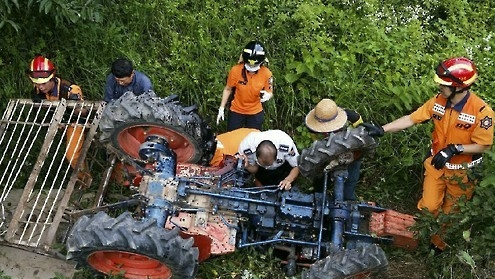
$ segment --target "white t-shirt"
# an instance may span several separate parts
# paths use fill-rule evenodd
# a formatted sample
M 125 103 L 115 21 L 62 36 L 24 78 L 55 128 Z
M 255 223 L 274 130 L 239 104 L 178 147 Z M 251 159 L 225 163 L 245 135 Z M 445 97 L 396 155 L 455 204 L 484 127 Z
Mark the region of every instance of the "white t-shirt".
M 262 141 L 267 140 L 271 141 L 277 149 L 276 161 L 270 166 L 265 168 L 271 170 L 278 168 L 286 161 L 293 167 L 298 166 L 297 161 L 299 154 L 296 145 L 290 136 L 286 133 L 280 130 L 269 130 L 261 132 L 251 132 L 240 142 L 238 153 L 247 155 L 249 165 L 256 165 L 256 148 Z

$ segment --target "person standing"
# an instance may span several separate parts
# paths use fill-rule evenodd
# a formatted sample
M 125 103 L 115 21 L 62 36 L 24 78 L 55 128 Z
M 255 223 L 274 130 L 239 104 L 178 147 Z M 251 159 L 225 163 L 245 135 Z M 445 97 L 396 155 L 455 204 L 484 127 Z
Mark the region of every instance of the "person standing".
M 104 100 L 107 102 L 120 98 L 124 93 L 129 91 L 134 93 L 134 95 L 140 95 L 146 92 L 153 90 L 152 83 L 148 76 L 141 72 L 134 69 L 131 61 L 124 58 L 119 58 L 112 63 L 111 68 L 111 73 L 107 76 L 106 81 Z
M 231 131 L 243 127 L 261 130 L 264 119 L 263 103 L 271 99 L 273 95 L 273 79 L 271 71 L 264 65 L 266 61 L 266 51 L 264 45 L 257 41 L 252 41 L 247 44 L 242 52 L 242 62 L 232 67 L 229 73 L 226 86 L 223 91 L 222 98 L 217 117 L 217 125 L 224 120 L 225 114 L 225 106 L 233 94 L 232 99 L 228 113 L 227 126 L 227 131 Z
M 363 123 L 361 115 L 353 110 L 340 108 L 332 99 L 324 98 L 305 116 L 305 124 L 312 132 L 319 133 L 327 137 L 328 137 L 330 133 L 340 131 L 346 128 L 348 123 L 353 127 L 357 127 Z M 354 160 L 347 166 L 348 176 L 344 184 L 344 200 L 356 200 L 355 189 L 360 177 L 360 172 L 362 152 L 358 151 L 353 151 Z M 317 184 L 319 179 L 315 179 Z
M 425 174 L 423 185 L 423 194 L 417 205 L 419 210 L 427 210 L 435 215 L 439 214 L 440 210 L 447 214 L 457 211 L 456 202 L 462 197 L 471 198 L 475 189 L 475 183 L 467 176 L 467 170 L 478 166 L 482 161 L 482 153 L 489 150 L 493 143 L 493 123 L 494 111 L 484 101 L 470 90 L 471 85 L 476 81 L 478 74 L 474 63 L 469 59 L 462 57 L 454 57 L 441 62 L 436 69 L 434 80 L 439 86 L 439 93 L 430 99 L 414 112 L 393 121 L 383 126 L 383 130 L 376 133 L 381 136 L 385 132 L 394 132 L 403 130 L 416 124 L 429 120 L 433 121 L 432 145 L 430 154 L 424 162 Z M 434 234 L 430 240 L 436 250 L 443 251 L 447 246 L 440 234 Z
M 54 101 L 58 101 L 62 99 L 80 101 L 84 100 L 81 88 L 77 85 L 71 82 L 56 76 L 56 69 L 54 63 L 46 57 L 37 54 L 30 63 L 27 73 L 34 86 L 32 98 L 34 102 L 40 102 L 41 100 Z M 67 145 L 66 158 L 69 162 L 72 168 L 75 169 L 80 156 L 81 149 L 84 142 L 84 129 L 75 122 L 67 127 L 66 138 Z

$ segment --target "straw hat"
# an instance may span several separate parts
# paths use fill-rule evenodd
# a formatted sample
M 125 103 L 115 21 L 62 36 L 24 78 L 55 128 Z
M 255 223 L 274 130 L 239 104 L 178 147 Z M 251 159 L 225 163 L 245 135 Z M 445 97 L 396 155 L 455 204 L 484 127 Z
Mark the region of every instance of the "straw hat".
M 330 132 L 341 129 L 346 124 L 347 120 L 347 114 L 342 108 L 338 107 L 334 101 L 330 99 L 322 99 L 316 106 L 315 108 L 308 113 L 305 119 L 305 123 L 308 128 L 316 132 L 324 133 L 325 132 Z

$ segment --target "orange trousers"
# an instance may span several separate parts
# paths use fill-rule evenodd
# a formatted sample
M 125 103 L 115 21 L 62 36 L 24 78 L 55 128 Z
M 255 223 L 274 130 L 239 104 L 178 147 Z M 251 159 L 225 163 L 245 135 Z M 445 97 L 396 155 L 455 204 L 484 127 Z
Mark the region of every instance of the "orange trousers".
M 80 155 L 82 146 L 84 143 L 85 137 L 84 132 L 84 128 L 80 126 L 76 126 L 76 124 L 70 124 L 67 129 L 66 136 L 67 149 L 66 152 L 66 158 L 69 162 L 72 168 L 75 169 L 77 165 Z
M 417 205 L 418 209 L 422 210 L 426 208 L 430 212 L 437 216 L 441 208 L 444 214 L 448 214 L 456 211 L 456 202 L 462 197 L 466 197 L 468 200 L 471 199 L 475 188 L 474 182 L 468 179 L 467 170 L 450 170 L 445 168 L 441 170 L 437 170 L 431 164 L 432 156 L 424 160 L 425 174 L 423 185 L 423 194 Z M 441 236 L 441 234 L 435 234 L 431 236 L 431 243 L 443 251 L 447 246 Z M 445 230 L 446 223 L 442 225 L 442 230 Z
M 423 192 L 422 197 L 418 203 L 417 207 L 421 210 L 427 208 L 429 212 L 437 215 L 440 209 L 446 214 L 448 214 L 455 209 L 455 204 L 460 198 L 464 196 L 469 200 L 472 196 L 475 188 L 473 181 L 469 181 L 467 174 L 467 170 L 450 170 L 445 168 L 441 170 L 436 170 L 431 164 L 432 156 L 424 160 L 425 174 L 423 185 Z

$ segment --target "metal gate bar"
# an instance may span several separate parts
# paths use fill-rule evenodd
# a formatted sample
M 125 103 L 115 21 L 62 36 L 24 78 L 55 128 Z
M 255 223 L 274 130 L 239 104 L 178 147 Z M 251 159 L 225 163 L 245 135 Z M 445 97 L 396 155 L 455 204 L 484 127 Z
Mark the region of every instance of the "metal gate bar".
M 19 99 L 10 101 L 0 121 L 0 178 L 0 212 L 1 216 L 0 227 L 0 235 L 4 236 L 4 240 L 13 244 L 39 248 L 47 250 L 51 247 L 71 195 L 82 171 L 84 171 L 86 154 L 94 138 L 104 106 L 104 102 L 72 101 L 44 101 L 40 103 L 35 103 L 30 100 Z M 74 159 L 75 151 L 68 155 L 68 141 L 73 143 L 74 150 L 81 149 L 77 163 L 69 162 Z M 82 136 L 78 138 L 77 133 L 67 132 L 82 129 Z

